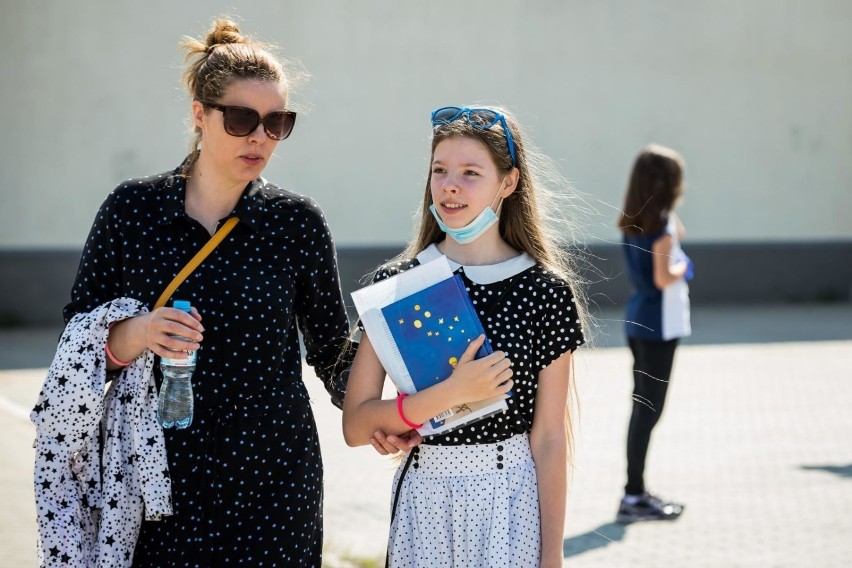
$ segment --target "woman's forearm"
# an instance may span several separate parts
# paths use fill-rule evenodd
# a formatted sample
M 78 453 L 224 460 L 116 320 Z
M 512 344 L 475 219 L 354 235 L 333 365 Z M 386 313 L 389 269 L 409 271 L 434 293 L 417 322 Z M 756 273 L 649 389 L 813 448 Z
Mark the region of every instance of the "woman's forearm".
M 110 351 L 115 358 L 123 362 L 131 362 L 146 350 L 144 325 L 146 314 L 120 321 L 110 327 L 107 338 L 107 344 Z M 114 370 L 121 367 L 114 362 L 110 358 L 106 357 L 107 369 Z

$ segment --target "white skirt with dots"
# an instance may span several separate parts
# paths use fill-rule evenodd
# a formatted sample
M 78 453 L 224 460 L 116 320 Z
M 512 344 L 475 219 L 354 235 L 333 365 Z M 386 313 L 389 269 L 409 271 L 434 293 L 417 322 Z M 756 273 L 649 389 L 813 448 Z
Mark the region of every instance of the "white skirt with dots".
M 472 567 L 538 567 L 540 555 L 540 522 L 536 472 L 527 435 L 517 435 L 505 441 L 491 444 L 454 446 L 432 446 L 424 444 L 414 449 L 407 470 L 404 461 L 397 470 L 393 485 L 393 496 L 399 491 L 395 512 L 390 531 L 388 565 L 394 568 Z

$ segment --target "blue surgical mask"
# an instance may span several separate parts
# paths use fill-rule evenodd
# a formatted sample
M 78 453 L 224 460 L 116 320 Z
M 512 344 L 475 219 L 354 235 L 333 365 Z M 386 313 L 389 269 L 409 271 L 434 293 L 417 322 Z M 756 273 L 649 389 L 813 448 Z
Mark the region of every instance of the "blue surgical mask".
M 433 203 L 429 208 L 442 231 L 451 237 L 459 244 L 467 244 L 474 241 L 483 234 L 497 222 L 499 218 L 492 208 L 490 204 L 473 220 L 465 226 L 457 229 L 450 228 L 442 222 Z M 502 183 L 500 188 L 492 201 L 492 205 L 503 188 Z

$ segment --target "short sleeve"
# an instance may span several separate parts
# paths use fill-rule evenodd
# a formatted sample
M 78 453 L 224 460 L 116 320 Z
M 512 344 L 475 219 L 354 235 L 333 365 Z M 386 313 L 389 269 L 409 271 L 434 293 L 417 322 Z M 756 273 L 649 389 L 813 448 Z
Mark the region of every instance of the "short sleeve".
M 572 352 L 585 343 L 584 335 L 573 292 L 569 284 L 550 274 L 544 273 L 537 282 L 542 303 L 541 316 L 538 320 L 538 331 L 534 346 L 535 357 L 540 369 L 545 368 L 565 353 Z

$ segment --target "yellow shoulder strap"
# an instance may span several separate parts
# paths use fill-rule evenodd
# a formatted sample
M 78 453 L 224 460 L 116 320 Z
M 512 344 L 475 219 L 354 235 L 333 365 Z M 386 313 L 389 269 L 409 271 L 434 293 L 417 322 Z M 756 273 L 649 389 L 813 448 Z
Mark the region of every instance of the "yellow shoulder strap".
M 162 293 L 155 305 L 153 309 L 156 309 L 165 305 L 168 300 L 179 286 L 223 240 L 237 224 L 240 220 L 236 217 L 230 217 L 210 239 L 183 268 L 175 277 Z

